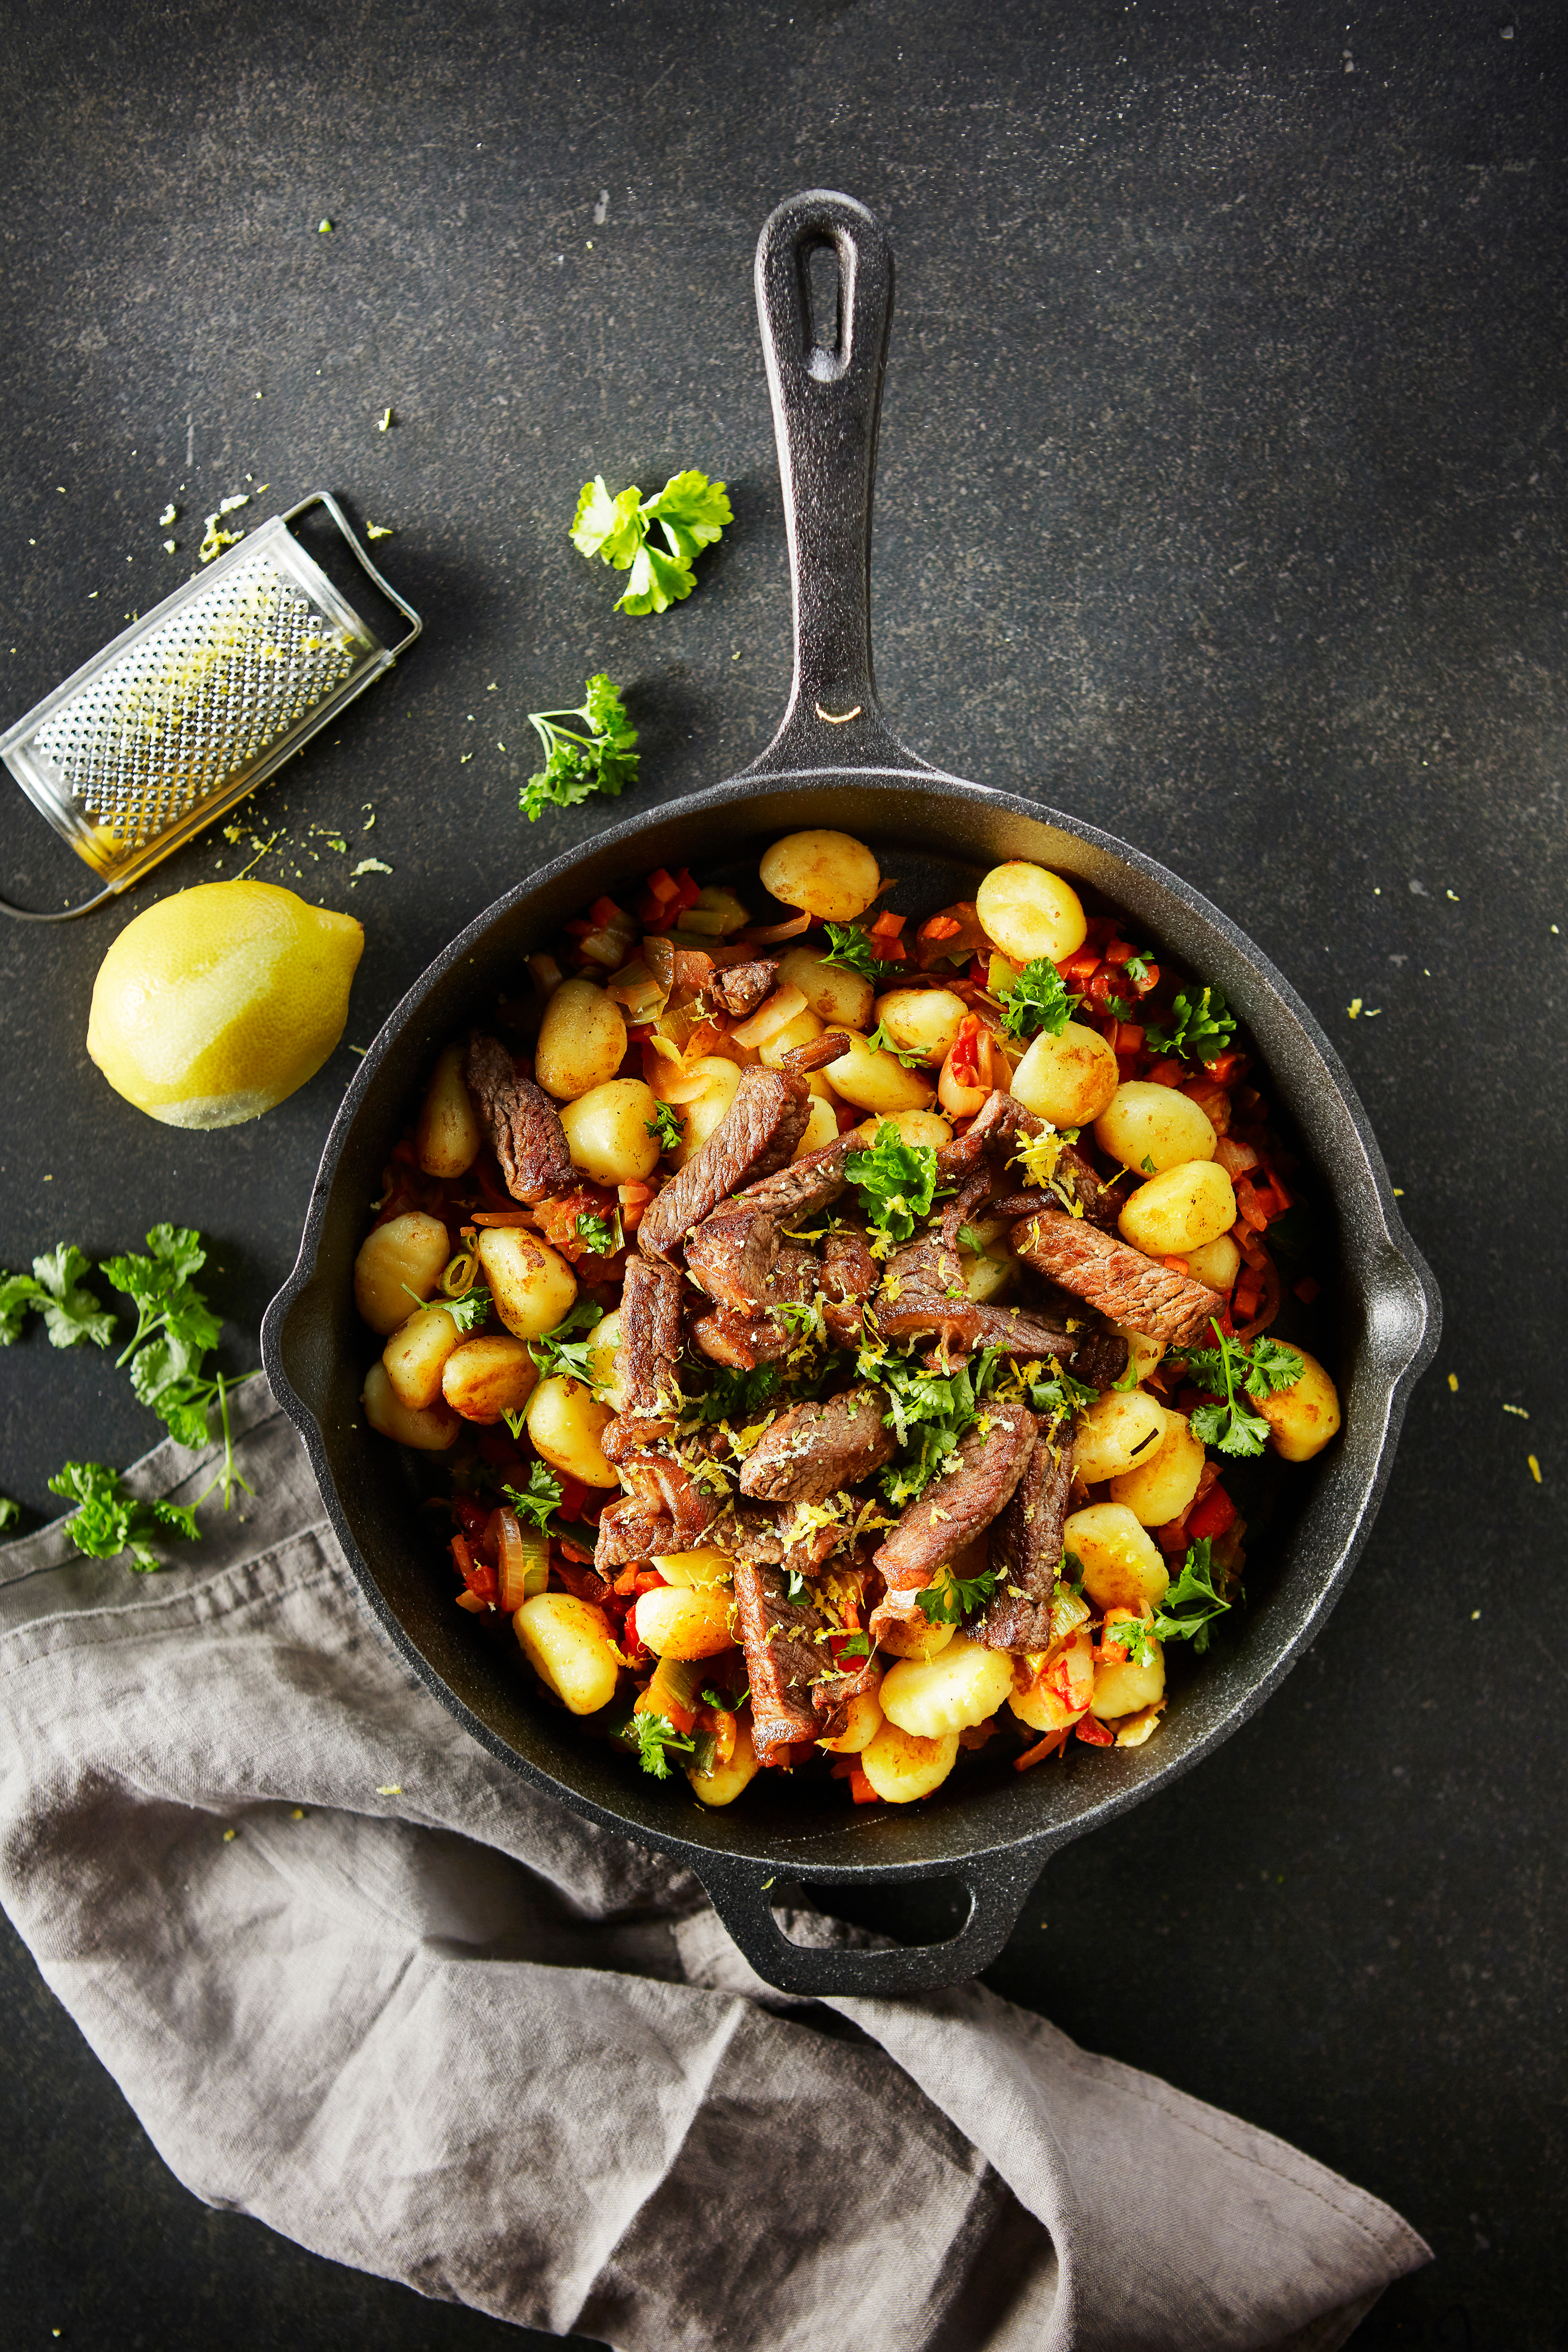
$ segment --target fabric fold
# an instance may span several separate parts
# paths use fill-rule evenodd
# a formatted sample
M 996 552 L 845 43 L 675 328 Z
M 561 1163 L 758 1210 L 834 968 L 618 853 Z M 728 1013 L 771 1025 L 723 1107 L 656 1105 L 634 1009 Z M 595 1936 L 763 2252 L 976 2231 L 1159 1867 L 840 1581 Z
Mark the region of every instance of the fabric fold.
M 861 2338 L 894 2352 L 1126 2352 L 1192 2346 L 1330 2352 L 1389 2281 L 1429 2257 L 1398 2215 L 1291 2147 L 1070 2041 L 977 1983 L 909 2001 L 794 2002 L 759 1983 L 686 1872 L 541 1796 L 472 1740 L 392 1648 L 340 1559 L 299 1442 L 258 1378 L 236 1395 L 240 1465 L 257 1493 L 240 1514 L 203 1507 L 204 1539 L 155 1578 L 79 1558 L 57 1526 L 0 1550 L 0 1685 L 9 1733 L 0 1762 L 0 1896 L 43 1971 L 179 2178 L 206 2202 L 251 2213 L 314 2251 L 523 2325 L 595 2336 L 624 2352 L 834 2352 Z M 170 1442 L 129 1475 L 134 1491 L 191 1498 L 211 1469 Z M 821 1938 L 848 1932 L 813 1915 L 794 1931 Z

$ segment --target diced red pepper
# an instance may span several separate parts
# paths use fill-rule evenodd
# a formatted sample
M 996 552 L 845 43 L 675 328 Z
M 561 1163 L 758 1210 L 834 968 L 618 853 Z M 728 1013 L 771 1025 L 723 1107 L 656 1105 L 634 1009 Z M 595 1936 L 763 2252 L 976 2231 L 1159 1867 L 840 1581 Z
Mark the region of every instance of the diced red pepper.
M 1236 1507 L 1222 1486 L 1217 1483 L 1207 1496 L 1194 1505 L 1187 1516 L 1188 1538 L 1195 1541 L 1219 1537 L 1233 1524 L 1237 1517 Z
M 919 937 L 924 940 L 939 941 L 958 936 L 962 927 L 956 919 L 948 916 L 936 916 L 921 927 Z
M 1176 1059 L 1166 1057 L 1155 1061 L 1144 1074 L 1145 1081 L 1175 1088 L 1179 1087 L 1185 1074 L 1182 1063 Z
M 1161 1550 L 1167 1555 L 1179 1555 L 1185 1553 L 1187 1542 L 1187 1515 L 1184 1514 L 1175 1519 L 1159 1526 L 1154 1530 L 1156 1541 Z
M 1092 1746 L 1107 1746 L 1114 1744 L 1114 1736 L 1103 1722 L 1087 1713 L 1080 1717 L 1074 1727 L 1080 1739 Z
M 496 1607 L 499 1601 L 499 1589 L 497 1570 L 488 1562 L 476 1559 L 467 1541 L 460 1535 L 451 1538 L 451 1549 L 454 1565 L 462 1577 L 466 1590 L 488 1606 Z
M 1248 1057 L 1236 1048 L 1229 1048 L 1203 1064 L 1210 1078 L 1222 1087 L 1229 1087 L 1239 1074 L 1247 1065 Z
M 1068 987 L 1082 989 L 1102 961 L 1098 949 L 1087 944 L 1056 965 L 1060 975 Z
M 586 919 L 575 918 L 564 922 L 561 928 L 566 934 L 575 939 L 586 938 L 594 928 L 593 924 Z
M 662 906 L 667 906 L 679 896 L 679 886 L 665 868 L 661 867 L 651 873 L 646 878 L 648 893 Z
M 1144 1049 L 1145 1032 L 1142 1025 L 1122 1022 L 1117 1024 L 1113 1043 L 1113 1049 L 1119 1057 L 1137 1055 Z

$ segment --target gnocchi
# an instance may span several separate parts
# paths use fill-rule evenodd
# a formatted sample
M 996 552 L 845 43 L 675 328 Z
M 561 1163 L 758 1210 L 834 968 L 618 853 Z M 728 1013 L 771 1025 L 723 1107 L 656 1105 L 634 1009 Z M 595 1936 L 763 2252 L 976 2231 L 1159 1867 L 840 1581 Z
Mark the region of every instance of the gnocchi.
M 1244 1523 L 1180 1402 L 1213 1372 L 1186 1361 L 1198 1302 L 1149 1307 L 1172 1345 L 1124 1325 L 1125 1386 L 1104 1346 L 1108 1318 L 1141 1297 L 1136 1268 L 1107 1243 L 1059 1255 L 1063 1293 L 1010 1244 L 1042 1187 L 1130 1249 L 1199 1281 L 1248 1339 L 1295 1312 L 1268 1259 L 1268 1229 L 1239 1223 L 1235 1169 L 1249 1221 L 1293 1199 L 1246 1050 L 1231 1053 L 1224 1001 L 1213 1000 L 1218 1049 L 1199 1063 L 1182 1034 L 1178 991 L 1195 984 L 1056 871 L 1014 857 L 906 933 L 870 845 L 827 827 L 774 841 L 758 871 L 793 921 L 751 913 L 730 888 L 663 869 L 603 898 L 528 963 L 473 1093 L 465 1040 L 439 1050 L 354 1265 L 354 1298 L 376 1347 L 361 1391 L 363 1423 L 381 1438 L 449 1459 L 459 1608 L 512 1620 L 521 1654 L 551 1698 L 709 1808 L 733 1803 L 768 1763 L 846 1780 L 854 1802 L 919 1803 L 956 1772 L 1032 1763 L 1070 1734 L 1131 1748 L 1155 1732 L 1166 1703 L 1165 1654 L 1155 1630 L 1191 1526 L 1203 1531 L 1220 1606 L 1239 1599 Z M 1011 1548 L 973 1519 L 957 1447 L 1024 1399 L 1072 1453 L 1061 1559 L 1047 1610 L 1025 1607 Z M 1333 1378 L 1304 1348 L 1298 1380 L 1250 1402 L 1282 1462 L 1311 1460 L 1341 1425 Z M 813 1433 L 838 1403 L 853 1354 L 894 1458 L 857 1471 L 854 1438 L 824 1480 Z M 930 1498 L 922 1540 L 953 1510 L 951 1551 L 913 1591 L 904 1557 L 888 1590 L 867 1566 L 914 1497 Z M 1013 1352 L 1042 1313 L 1084 1335 L 1062 1372 Z M 863 1148 L 836 1196 L 788 1171 L 840 1139 Z M 537 1087 L 507 1102 L 505 1059 L 533 1034 Z M 894 1140 L 927 1159 L 934 1206 L 918 1214 Z M 733 1228 L 686 1261 L 679 1240 L 720 1202 Z M 681 1229 L 657 1197 L 705 1154 Z M 529 1528 L 527 1486 L 548 1507 L 547 1470 L 566 1487 L 559 1518 Z M 793 1066 L 830 1028 L 848 1043 L 814 1071 Z M 1075 1159 L 1009 1106 L 1077 1137 Z M 617 1194 L 613 1234 L 579 1213 Z M 957 1222 L 956 1257 L 933 1249 L 950 1208 Z M 851 1674 L 865 1686 L 836 1706 L 824 1687 Z M 1079 1014 L 1058 1020 L 1053 966 Z M 1010 1629 L 1043 1649 L 990 1647 Z M 522 1199 L 497 1193 L 497 1160 Z M 748 1208 L 758 1175 L 779 1189 Z M 975 1145 L 950 1148 L 985 1113 Z
M 848 922 L 869 908 L 882 884 L 877 860 L 867 846 L 849 835 L 820 828 L 795 833 L 772 845 L 759 866 L 759 879 L 774 898 L 822 921 Z

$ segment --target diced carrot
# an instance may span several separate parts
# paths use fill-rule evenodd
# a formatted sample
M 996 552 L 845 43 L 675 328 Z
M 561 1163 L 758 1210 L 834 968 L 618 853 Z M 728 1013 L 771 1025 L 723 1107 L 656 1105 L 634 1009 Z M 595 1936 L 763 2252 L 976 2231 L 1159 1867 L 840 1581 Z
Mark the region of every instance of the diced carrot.
M 1145 1032 L 1140 1024 L 1118 1023 L 1113 1043 L 1113 1049 L 1119 1056 L 1138 1055 L 1144 1049 Z
M 849 1776 L 852 1801 L 857 1805 L 878 1802 L 881 1799 L 858 1762 Z
M 1211 1078 L 1220 1087 L 1229 1087 L 1247 1064 L 1248 1057 L 1238 1050 L 1228 1048 L 1203 1065 Z
M 931 919 L 920 928 L 919 937 L 925 940 L 938 941 L 957 936 L 962 927 L 956 919 L 946 916 L 937 916 Z
M 662 905 L 668 905 L 679 896 L 679 886 L 665 869 L 661 867 L 651 873 L 646 878 L 648 893 Z
M 1184 1075 L 1184 1067 L 1179 1060 L 1167 1057 L 1154 1062 L 1145 1074 L 1145 1078 L 1148 1082 L 1175 1088 L 1179 1087 Z
M 1194 1505 L 1187 1516 L 1187 1533 L 1192 1541 L 1212 1538 L 1224 1533 L 1235 1521 L 1237 1514 L 1236 1507 L 1220 1485 L 1216 1484 L 1206 1497 Z
M 1161 1262 L 1167 1270 L 1185 1278 L 1189 1273 L 1189 1263 L 1186 1257 L 1172 1255 L 1164 1256 Z
M 589 920 L 582 918 L 574 918 L 563 923 L 562 929 L 567 935 L 576 939 L 585 938 L 595 926 Z
M 1101 960 L 1098 949 L 1086 945 L 1056 965 L 1060 975 L 1069 986 L 1081 986 L 1088 981 L 1096 969 Z
M 1309 1275 L 1303 1276 L 1292 1286 L 1295 1296 L 1304 1304 L 1311 1305 L 1321 1293 L 1321 1285 L 1315 1277 Z
M 902 931 L 907 919 L 905 916 L 894 913 L 891 909 L 883 909 L 868 928 L 868 937 L 878 940 L 898 936 Z

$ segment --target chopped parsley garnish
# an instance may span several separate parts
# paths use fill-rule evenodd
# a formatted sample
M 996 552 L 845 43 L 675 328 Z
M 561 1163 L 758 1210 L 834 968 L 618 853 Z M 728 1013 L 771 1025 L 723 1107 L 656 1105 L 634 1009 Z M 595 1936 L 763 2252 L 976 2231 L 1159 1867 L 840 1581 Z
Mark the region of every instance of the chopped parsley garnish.
M 628 1729 L 636 1745 L 639 1764 L 643 1769 L 660 1780 L 669 1778 L 669 1752 L 674 1750 L 695 1756 L 695 1744 L 691 1738 L 679 1735 L 668 1717 L 645 1711 L 633 1714 Z
M 844 1162 L 846 1177 L 860 1193 L 870 1223 L 894 1244 L 910 1240 L 916 1225 L 931 1210 L 936 1181 L 936 1154 L 934 1147 L 904 1143 L 895 1126 L 885 1120 L 879 1128 L 871 1150 L 851 1152 Z
M 51 1491 L 78 1504 L 78 1507 L 66 1524 L 66 1532 L 81 1552 L 94 1558 L 111 1559 L 129 1549 L 134 1570 L 153 1573 L 166 1564 L 151 1548 L 153 1539 L 199 1539 L 193 1509 L 158 1498 L 145 1501 L 126 1495 L 118 1472 L 102 1464 L 68 1462 L 47 1482 Z
M 101 1348 L 111 1342 L 116 1318 L 81 1282 L 90 1269 L 89 1262 L 77 1246 L 61 1243 L 53 1252 L 34 1258 L 32 1276 L 0 1273 L 0 1345 L 10 1345 L 19 1338 L 26 1313 L 41 1311 L 51 1345 L 61 1349 L 89 1340 Z
M 870 1654 L 871 1645 L 869 1637 L 864 1632 L 854 1632 L 844 1636 L 838 1642 L 838 1654 L 840 1657 L 857 1656 L 867 1657 Z
M 575 1218 L 575 1234 L 591 1252 L 603 1255 L 612 1255 L 623 1245 L 619 1213 L 611 1220 L 597 1213 L 582 1212 Z
M 479 1329 L 487 1318 L 492 1304 L 491 1293 L 486 1286 L 477 1284 L 456 1298 L 437 1297 L 428 1302 L 421 1301 L 422 1306 L 427 1304 L 444 1308 L 452 1318 L 459 1332 L 466 1334 Z
M 899 1060 L 904 1066 L 912 1068 L 919 1066 L 924 1058 L 919 1049 L 901 1049 L 893 1042 L 883 1024 L 879 1023 L 866 1041 L 870 1052 L 885 1051 Z
M 824 966 L 843 969 L 873 982 L 907 970 L 907 965 L 880 958 L 867 932 L 857 923 L 840 924 L 829 921 L 824 926 L 830 943 L 829 951 L 820 959 Z
M 1001 1570 L 988 1569 L 972 1579 L 960 1579 L 949 1568 L 944 1579 L 923 1589 L 916 1595 L 917 1606 L 929 1623 L 957 1625 L 963 1622 L 990 1599 L 1001 1579 Z
M 901 1448 L 915 1447 L 914 1456 L 883 1471 L 881 1482 L 885 1499 L 896 1506 L 919 1497 L 941 1472 L 979 1415 L 981 1400 L 994 1383 L 1006 1349 L 988 1347 L 945 1377 L 930 1374 L 915 1359 L 862 1351 L 858 1369 L 862 1378 L 879 1383 L 887 1393 L 890 1410 L 883 1419 L 894 1429 Z
M 1221 1331 L 1218 1323 L 1210 1320 L 1218 1346 L 1188 1354 L 1188 1373 L 1200 1387 L 1226 1389 L 1226 1402 L 1198 1406 L 1189 1417 L 1193 1433 L 1234 1457 L 1262 1454 L 1270 1433 L 1266 1418 L 1249 1412 L 1238 1397 L 1238 1388 L 1257 1401 L 1301 1379 L 1305 1365 L 1298 1351 L 1263 1336 L 1249 1348 Z
M 634 614 L 661 612 L 689 595 L 695 584 L 692 564 L 703 548 L 717 541 L 733 517 L 724 481 L 711 481 L 698 469 L 686 469 L 670 478 L 664 488 L 644 500 L 634 484 L 612 499 L 601 475 L 583 486 L 569 534 L 585 558 L 598 554 L 604 563 L 632 575 L 614 608 Z M 656 524 L 666 546 L 661 550 L 649 537 Z
M 1138 951 L 1128 958 L 1121 968 L 1134 983 L 1141 982 L 1148 976 L 1152 964 L 1152 959 L 1143 951 Z
M 1229 1043 L 1237 1024 L 1220 988 L 1207 984 L 1195 993 L 1179 992 L 1174 1003 L 1172 1026 L 1167 1032 L 1152 1026 L 1145 1027 L 1145 1044 L 1158 1051 L 1177 1053 L 1180 1056 L 1204 1062 L 1215 1059 Z
M 566 807 L 580 803 L 596 791 L 618 798 L 624 787 L 636 781 L 639 761 L 637 731 L 631 727 L 615 687 L 606 673 L 589 677 L 582 707 L 528 714 L 547 754 L 545 767 L 529 777 L 519 798 L 519 806 L 531 824 L 549 803 Z M 589 733 L 559 723 L 575 719 L 585 722 Z
M 778 1394 L 782 1383 L 782 1370 L 777 1362 L 764 1362 L 748 1370 L 720 1369 L 713 1370 L 711 1381 L 702 1395 L 695 1400 L 690 1409 L 698 1423 L 727 1422 L 743 1427 L 757 1418 Z
M 1145 1173 L 1154 1175 L 1156 1171 L 1155 1164 L 1151 1157 L 1145 1153 L 1140 1162 L 1140 1167 Z
M 530 1466 L 527 1489 L 504 1484 L 501 1490 L 515 1510 L 520 1522 L 530 1523 L 541 1531 L 547 1531 L 550 1516 L 561 1502 L 564 1491 L 561 1482 L 543 1461 L 536 1461 Z
M 658 1139 L 662 1150 L 670 1151 L 679 1147 L 684 1132 L 685 1121 L 668 1103 L 656 1103 L 653 1119 L 644 1122 L 646 1131 Z
M 1029 1384 L 1029 1402 L 1033 1412 L 1052 1415 L 1071 1414 L 1082 1411 L 1101 1393 L 1093 1387 L 1075 1380 L 1066 1369 L 1059 1364 L 1051 1375 Z
M 593 1341 L 590 1339 L 573 1339 L 570 1335 L 577 1331 L 591 1332 L 603 1318 L 605 1310 L 591 1299 L 580 1298 L 559 1325 L 528 1343 L 530 1357 L 546 1377 L 563 1377 L 591 1387 L 595 1385 L 592 1366 Z
M 1060 1036 L 1082 998 L 1069 993 L 1054 963 L 1043 957 L 1030 961 L 1001 991 L 1004 1033 L 1015 1040 L 1042 1033 Z
M 1177 1582 L 1169 1590 L 1145 1632 L 1163 1643 L 1190 1639 L 1196 1653 L 1206 1652 L 1210 1641 L 1210 1621 L 1228 1611 L 1232 1604 L 1216 1587 L 1212 1570 L 1210 1539 L 1205 1538 L 1189 1545 Z M 1124 1638 L 1119 1629 L 1114 1638 Z
M 222 1322 L 189 1277 L 205 1264 L 206 1255 L 199 1232 L 165 1223 L 155 1226 L 147 1235 L 148 1253 L 106 1259 L 101 1268 L 113 1286 L 128 1295 L 138 1310 L 137 1329 L 117 1360 L 117 1369 L 129 1363 L 131 1385 L 138 1398 L 161 1418 L 179 1443 L 194 1451 L 210 1443 L 209 1410 L 217 1405 L 224 1447 L 224 1465 L 214 1483 L 222 1485 L 225 1510 L 235 1484 L 252 1491 L 235 1473 L 226 1383 L 221 1372 L 206 1378 L 204 1361 L 218 1344 Z

